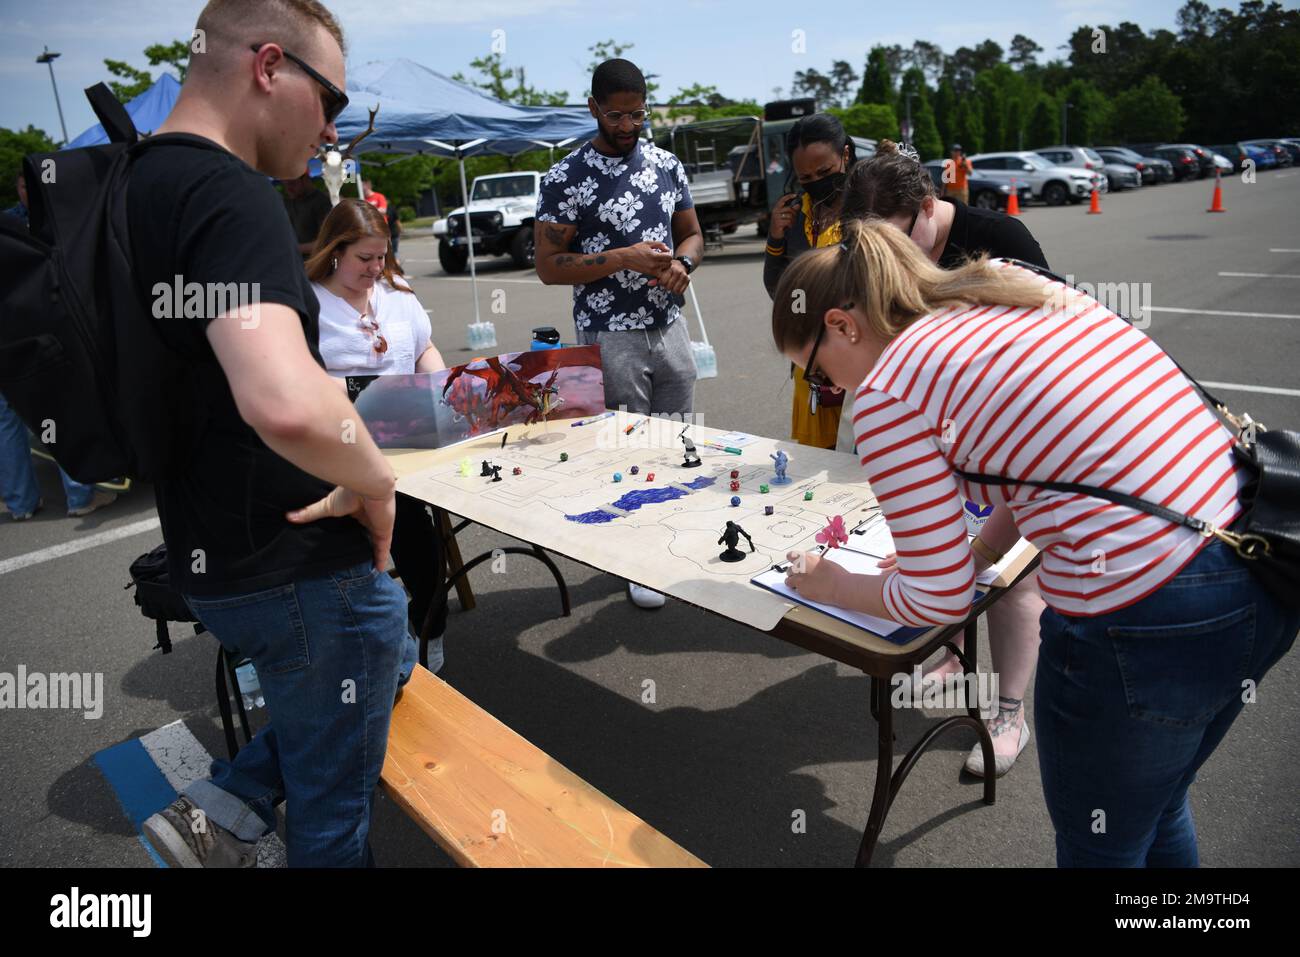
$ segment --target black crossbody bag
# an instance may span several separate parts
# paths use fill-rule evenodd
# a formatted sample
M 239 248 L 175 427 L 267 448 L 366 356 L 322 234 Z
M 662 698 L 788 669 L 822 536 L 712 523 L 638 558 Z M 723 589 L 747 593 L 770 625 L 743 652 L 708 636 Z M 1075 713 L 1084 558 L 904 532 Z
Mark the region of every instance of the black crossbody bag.
M 1216 538 L 1231 546 L 1261 582 L 1283 605 L 1291 608 L 1300 607 L 1300 433 L 1287 430 L 1269 430 L 1246 415 L 1236 416 L 1170 356 L 1170 358 L 1201 396 L 1238 433 L 1233 448 L 1237 461 L 1250 476 L 1241 494 L 1242 513 L 1229 528 L 1220 528 L 1199 519 L 1122 492 L 1074 483 L 1034 481 L 955 470 L 956 474 L 972 482 L 993 485 L 1028 485 L 1062 492 L 1082 494 L 1114 502 L 1188 528 L 1207 538 Z M 1067 281 L 1040 266 L 1014 259 L 1008 261 L 1069 287 Z

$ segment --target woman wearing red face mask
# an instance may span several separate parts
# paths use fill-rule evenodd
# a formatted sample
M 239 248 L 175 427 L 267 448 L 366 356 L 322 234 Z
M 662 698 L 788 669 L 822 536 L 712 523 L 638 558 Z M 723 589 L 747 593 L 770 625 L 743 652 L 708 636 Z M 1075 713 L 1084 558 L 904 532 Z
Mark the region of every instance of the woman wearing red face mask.
M 846 174 L 856 161 L 855 146 L 836 117 L 822 112 L 799 119 L 787 134 L 786 151 L 801 191 L 788 193 L 778 200 L 772 214 L 766 250 L 763 280 L 769 295 L 773 295 L 783 272 L 795 257 L 808 250 L 840 242 L 839 212 Z M 810 390 L 799 369 L 794 368 L 791 437 L 799 443 L 829 449 L 835 448 L 844 396 L 841 390 L 829 388 Z

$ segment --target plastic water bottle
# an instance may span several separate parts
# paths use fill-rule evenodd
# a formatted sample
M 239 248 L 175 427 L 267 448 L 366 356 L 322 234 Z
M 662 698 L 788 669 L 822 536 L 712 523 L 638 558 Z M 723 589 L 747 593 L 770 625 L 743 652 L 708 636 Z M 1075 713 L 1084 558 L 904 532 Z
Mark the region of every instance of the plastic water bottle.
M 697 379 L 704 379 L 718 377 L 716 355 L 712 346 L 706 342 L 692 341 L 692 346 L 697 372 Z
M 265 700 L 260 687 L 260 682 L 252 662 L 246 662 L 236 669 L 236 678 L 246 711 L 256 708 L 261 708 L 265 706 Z
M 468 324 L 468 348 L 472 351 L 476 351 L 496 347 L 497 343 L 494 324 L 490 321 L 484 320 L 479 322 Z

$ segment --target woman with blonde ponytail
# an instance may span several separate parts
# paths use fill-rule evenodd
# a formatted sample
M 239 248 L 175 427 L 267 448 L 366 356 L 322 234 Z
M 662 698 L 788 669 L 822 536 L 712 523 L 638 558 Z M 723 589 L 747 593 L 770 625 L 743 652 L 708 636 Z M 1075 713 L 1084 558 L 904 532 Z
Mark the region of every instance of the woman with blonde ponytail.
M 846 183 L 840 218 L 848 220 L 878 217 L 899 228 L 929 260 L 944 268 L 955 268 L 979 255 L 1016 259 L 1046 268 L 1048 264 L 1040 246 L 1021 220 L 999 211 L 970 207 L 954 196 L 939 197 L 930 174 L 912 148 L 881 139 L 873 156 L 853 166 Z M 993 742 L 996 777 L 1009 772 L 1031 738 L 1023 704 L 1038 655 L 1038 624 L 1044 605 L 1033 576 L 1022 581 L 987 612 L 991 671 L 999 676 L 997 713 L 986 720 Z M 983 535 L 999 537 L 1013 521 L 1007 508 L 999 508 L 989 514 L 971 548 L 989 553 Z M 923 678 L 923 684 L 940 683 L 963 669 L 955 654 L 946 650 Z M 964 768 L 978 777 L 986 773 L 982 748 L 977 742 L 969 754 Z M 855 436 L 847 415 L 837 446 L 851 447 Z M 960 636 L 953 643 L 960 649 L 963 640 Z
M 898 550 L 877 575 L 854 575 L 809 553 L 787 583 L 807 598 L 920 627 L 962 622 L 969 612 L 978 572 L 1023 535 L 1040 550 L 1039 588 L 1047 605 L 1042 614 L 1034 715 L 1045 800 L 1056 831 L 1057 861 L 1060 866 L 1195 866 L 1199 859 L 1187 788 L 1241 710 L 1243 681 L 1258 682 L 1295 641 L 1300 613 L 1283 607 L 1223 540 L 1086 493 L 1045 490 L 1026 481 L 1088 484 L 1142 498 L 1225 529 L 1241 514 L 1244 479 L 1233 457 L 1234 436 L 1205 405 L 1172 360 L 1149 337 L 1093 299 L 1014 265 L 980 258 L 949 272 L 936 267 L 899 229 L 878 220 L 845 223 L 842 244 L 806 253 L 789 265 L 774 295 L 772 330 L 779 351 L 805 369 L 811 383 L 855 390 L 853 417 L 861 463 Z M 1014 519 L 1004 530 L 980 533 L 989 554 L 971 551 L 962 514 L 961 498 L 1007 508 Z M 1012 478 L 1010 484 L 982 483 L 959 472 Z M 1105 809 L 1107 828 L 1095 832 L 1096 809 Z

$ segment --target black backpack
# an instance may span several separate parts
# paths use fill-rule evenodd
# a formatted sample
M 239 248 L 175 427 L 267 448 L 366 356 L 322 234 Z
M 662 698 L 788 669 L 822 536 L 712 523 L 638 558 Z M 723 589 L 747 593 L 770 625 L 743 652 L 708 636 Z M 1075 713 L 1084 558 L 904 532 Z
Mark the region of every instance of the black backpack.
M 154 647 L 165 654 L 173 651 L 167 622 L 194 622 L 195 634 L 201 634 L 206 630 L 193 614 L 183 596 L 170 586 L 166 546 L 161 543 L 151 551 L 140 556 L 131 563 L 129 570 L 131 582 L 126 585 L 125 589 L 135 588 L 134 600 L 144 616 L 155 621 L 158 642 Z
M 30 229 L 10 217 L 0 216 L 0 394 L 47 446 L 59 465 L 78 482 L 93 484 L 129 475 L 150 481 L 175 473 L 201 437 L 206 416 L 186 363 L 161 339 L 133 276 L 125 195 L 132 162 L 143 150 L 178 140 L 216 150 L 216 144 L 181 134 L 141 139 L 126 111 L 102 82 L 85 92 L 111 141 L 105 145 L 26 156 L 23 167 L 29 195 Z

